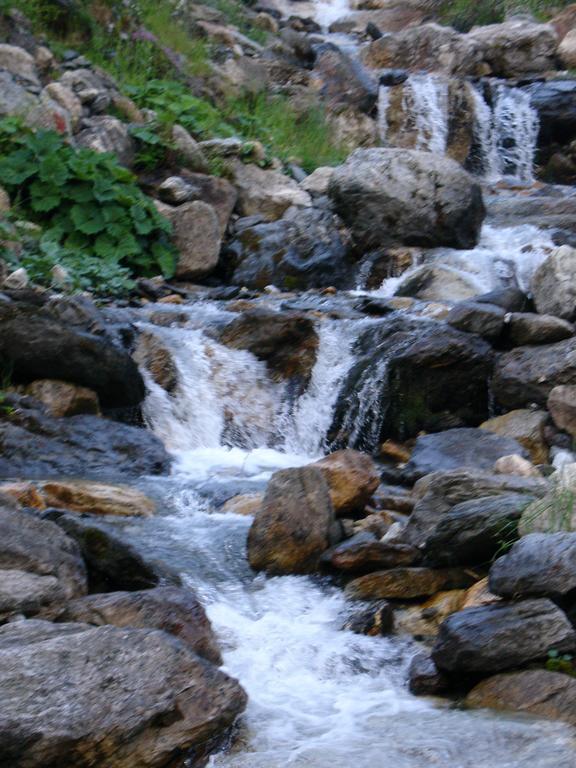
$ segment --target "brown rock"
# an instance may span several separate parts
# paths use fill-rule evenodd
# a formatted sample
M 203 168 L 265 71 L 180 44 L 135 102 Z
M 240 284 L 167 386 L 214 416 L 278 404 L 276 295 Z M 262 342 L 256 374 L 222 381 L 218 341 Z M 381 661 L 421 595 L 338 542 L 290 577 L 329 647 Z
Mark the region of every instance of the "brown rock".
M 208 274 L 216 267 L 219 257 L 221 242 L 221 226 L 217 215 L 213 207 L 201 201 L 194 201 L 175 207 L 156 202 L 159 212 L 171 222 L 173 229 L 173 241 L 180 254 L 176 270 L 176 276 L 181 279 L 193 280 Z
M 90 595 L 70 602 L 67 606 L 61 620 L 78 622 L 100 626 L 111 624 L 118 627 L 146 628 L 163 630 L 177 637 L 199 655 L 216 664 L 221 664 L 222 660 L 217 641 L 203 607 L 193 591 L 175 587 L 157 587 L 153 589 L 140 591 Z
M 495 675 L 483 681 L 470 692 L 465 703 L 471 707 L 528 713 L 542 717 L 563 720 L 576 726 L 576 679 L 567 675 L 540 669 Z
M 576 436 L 576 386 L 572 385 L 560 385 L 552 389 L 548 397 L 547 405 L 553 420 L 557 427 L 574 437 Z
M 174 147 L 182 162 L 190 171 L 204 174 L 209 172 L 209 164 L 201 148 L 198 143 L 183 126 L 178 125 L 174 125 L 172 132 L 172 140 Z
M 377 468 L 372 459 L 366 454 L 350 449 L 346 449 L 334 452 L 312 465 L 321 470 L 328 485 L 334 510 L 337 516 L 346 516 L 347 512 L 362 512 L 380 483 L 380 478 Z
M 237 201 L 237 192 L 230 182 L 223 178 L 197 173 L 182 171 L 182 176 L 192 188 L 192 199 L 202 201 L 212 206 L 216 213 L 220 224 L 221 235 L 224 236 L 231 216 Z
M 154 502 L 143 493 L 129 486 L 111 485 L 86 481 L 48 481 L 35 484 L 47 507 L 64 508 L 71 511 L 101 515 L 130 516 L 150 516 L 154 514 L 156 508 Z
M 346 588 L 347 595 L 353 599 L 365 600 L 378 599 L 394 599 L 405 600 L 432 595 L 442 590 L 460 589 L 468 587 L 475 580 L 473 571 L 458 569 L 397 568 L 392 570 L 376 572 L 353 580 Z
M 241 515 L 255 515 L 261 507 L 264 497 L 261 492 L 256 494 L 246 494 L 238 495 L 227 500 L 220 510 L 223 513 L 231 513 Z
M 411 451 L 403 445 L 391 440 L 386 440 L 380 447 L 380 454 L 383 458 L 390 459 L 398 463 L 407 463 L 410 459 Z
M 345 572 L 356 573 L 366 573 L 383 569 L 410 566 L 419 559 L 420 552 L 409 545 L 391 542 L 372 541 L 364 539 L 365 534 L 360 534 L 357 541 L 355 537 L 338 545 L 326 554 L 326 558 L 332 567 Z
M 489 591 L 488 577 L 485 577 L 469 588 L 466 592 L 464 601 L 461 607 L 461 609 L 490 605 L 501 601 L 500 597 Z
M 482 423 L 480 428 L 504 437 L 509 437 L 514 439 L 527 450 L 531 459 L 534 464 L 544 464 L 548 462 L 548 447 L 544 438 L 544 430 L 548 417 L 547 411 L 539 410 L 518 409 L 501 416 L 496 417 Z
M 565 37 L 568 32 L 576 27 L 576 4 L 569 5 L 552 18 L 550 22 L 555 29 L 558 35 L 560 41 Z
M 406 633 L 415 636 L 433 637 L 437 634 L 440 624 L 451 614 L 462 609 L 466 594 L 466 590 L 449 590 L 435 595 L 421 605 L 413 606 L 396 611 L 395 616 L 395 629 L 397 633 Z
M 284 470 L 274 473 L 268 485 L 262 505 L 256 515 L 248 536 L 248 556 L 250 564 L 255 570 L 264 570 L 272 574 L 309 573 L 317 570 L 321 554 L 329 547 L 331 526 L 334 520 L 334 513 L 327 484 L 321 471 L 313 466 Z
M 23 388 L 24 393 L 43 403 L 49 414 L 55 418 L 68 417 L 83 414 L 100 415 L 100 411 L 98 395 L 92 390 L 84 387 L 57 380 L 47 379 L 42 379 L 35 381 Z
M 529 461 L 521 456 L 514 454 L 512 455 L 500 457 L 494 464 L 494 470 L 497 474 L 506 475 L 515 475 L 530 478 L 541 478 L 542 476 L 538 469 Z
M 389 603 L 382 601 L 377 604 L 361 610 L 354 611 L 345 622 L 342 628 L 355 633 L 371 636 L 378 636 L 390 634 L 392 631 L 394 623 L 394 613 L 392 607 Z
M 0 484 L 0 493 L 13 499 L 22 506 L 41 510 L 46 508 L 45 502 L 42 495 L 33 482 L 4 482 Z
M 176 389 L 178 384 L 178 370 L 171 354 L 159 337 L 152 333 L 141 333 L 138 338 L 136 348 L 133 354 L 133 358 L 138 365 L 148 371 L 154 381 L 169 393 L 173 393 Z
M 530 313 L 511 313 L 508 318 L 506 330 L 507 339 L 515 346 L 542 344 L 554 343 L 571 337 L 575 334 L 573 324 L 556 316 Z

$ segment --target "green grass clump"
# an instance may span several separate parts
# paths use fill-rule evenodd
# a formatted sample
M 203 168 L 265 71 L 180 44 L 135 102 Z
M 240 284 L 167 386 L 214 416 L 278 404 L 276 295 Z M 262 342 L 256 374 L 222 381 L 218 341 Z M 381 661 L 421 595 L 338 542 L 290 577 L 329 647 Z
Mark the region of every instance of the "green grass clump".
M 549 18 L 564 7 L 570 4 L 574 0 L 483 0 L 479 2 L 475 0 L 447 0 L 439 5 L 438 15 L 441 21 L 452 26 L 459 31 L 469 31 L 472 27 L 503 22 L 508 14 L 525 12 L 534 15 L 535 19 L 544 20 Z

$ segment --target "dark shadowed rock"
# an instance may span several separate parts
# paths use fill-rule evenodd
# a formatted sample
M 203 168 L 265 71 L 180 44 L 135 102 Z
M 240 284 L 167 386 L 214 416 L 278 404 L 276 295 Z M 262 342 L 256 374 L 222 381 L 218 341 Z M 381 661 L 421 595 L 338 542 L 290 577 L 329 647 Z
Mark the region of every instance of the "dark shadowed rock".
M 345 621 L 342 628 L 355 633 L 371 636 L 389 635 L 392 631 L 394 622 L 394 613 L 391 605 L 385 601 L 380 601 L 370 606 L 359 610 L 352 611 L 351 615 Z
M 414 494 L 417 499 L 414 510 L 402 535 L 402 540 L 415 546 L 420 547 L 424 545 L 428 537 L 433 534 L 443 517 L 459 504 L 490 496 L 498 497 L 509 494 L 525 494 L 530 497 L 543 497 L 549 487 L 544 480 L 529 479 L 517 476 L 498 475 L 488 472 L 461 469 L 441 472 L 435 472 L 426 476 L 417 482 L 414 489 Z
M 495 339 L 499 337 L 504 327 L 505 310 L 500 307 L 486 303 L 467 301 L 458 304 L 447 314 L 446 320 L 451 326 L 465 332 L 477 334 L 487 339 Z
M 396 568 L 390 570 L 374 572 L 351 581 L 346 588 L 346 594 L 353 599 L 364 600 L 387 599 L 409 600 L 414 598 L 430 596 L 442 590 L 465 588 L 471 586 L 477 578 L 472 572 L 456 569 L 405 568 Z
M 273 574 L 308 573 L 317 570 L 322 553 L 330 546 L 331 527 L 334 520 L 334 512 L 327 484 L 321 471 L 312 466 L 302 468 L 282 470 L 273 475 L 268 485 L 262 505 L 256 514 L 248 536 L 248 557 L 251 566 L 257 570 L 264 570 Z
M 488 304 L 500 307 L 508 312 L 515 312 L 520 313 L 526 311 L 529 302 L 526 294 L 519 289 L 514 287 L 509 287 L 505 288 L 499 288 L 484 294 L 474 296 L 473 301 L 476 303 Z
M 576 680 L 568 675 L 539 669 L 497 675 L 481 682 L 469 693 L 465 701 L 466 705 L 476 708 L 487 708 L 504 711 L 528 713 L 539 717 L 564 720 L 576 726 Z
M 14 410 L 0 413 L 0 478 L 37 478 L 44 479 L 64 476 L 91 478 L 105 477 L 110 480 L 119 477 L 161 474 L 167 471 L 170 465 L 170 459 L 161 442 L 150 431 L 93 416 L 75 416 L 62 419 L 52 418 L 35 407 L 32 400 L 9 395 L 5 400 Z
M 574 335 L 574 326 L 569 322 L 550 315 L 541 315 L 530 313 L 511 313 L 506 326 L 506 340 L 513 346 L 548 344 L 564 340 Z
M 480 188 L 456 161 L 430 153 L 413 150 L 375 148 L 356 150 L 343 165 L 336 168 L 330 180 L 328 192 L 336 211 L 350 228 L 358 244 L 364 248 L 377 248 L 384 245 L 404 244 L 428 247 L 443 246 L 458 248 L 472 248 L 477 242 L 485 212 Z
M 419 551 L 409 545 L 393 542 L 384 542 L 376 540 L 372 535 L 365 533 L 360 533 L 338 545 L 325 553 L 322 559 L 325 563 L 338 570 L 353 573 L 366 573 L 383 569 L 400 567 L 413 565 L 420 557 Z
M 532 106 L 537 110 L 540 120 L 540 130 L 538 139 L 540 146 L 546 146 L 550 144 L 566 144 L 573 140 L 576 130 L 576 82 L 571 79 L 564 79 L 542 80 L 523 87 L 523 90 L 529 94 Z
M 311 319 L 295 313 L 281 313 L 259 309 L 244 313 L 223 329 L 219 339 L 221 343 L 234 349 L 244 349 L 249 351 L 259 359 L 265 361 L 274 376 L 281 379 L 299 377 L 304 381 L 308 380 L 315 362 L 318 345 L 318 337 Z
M 413 657 L 410 664 L 408 672 L 409 682 L 409 689 L 415 695 L 437 695 L 446 692 L 451 686 L 450 682 L 447 677 L 439 671 L 431 657 L 427 652 L 420 652 Z
M 491 568 L 489 578 L 490 591 L 498 595 L 510 598 L 528 596 L 557 596 L 564 595 L 576 588 L 576 533 L 535 533 L 522 537 L 507 554 L 497 560 Z
M 54 379 L 68 382 L 89 388 L 97 393 L 103 407 L 128 407 L 138 405 L 143 399 L 145 394 L 144 383 L 136 365 L 127 353 L 103 338 L 80 331 L 58 320 L 46 310 L 31 305 L 15 303 L 0 303 L 0 360 L 15 382 L 27 383 L 39 379 Z
M 314 76 L 320 81 L 323 100 L 333 108 L 339 105 L 351 106 L 363 112 L 370 114 L 375 106 L 377 95 L 377 86 L 372 79 L 367 76 L 358 64 L 335 45 L 329 43 L 321 46 L 317 51 L 313 72 Z
M 91 592 L 113 592 L 121 590 L 133 591 L 147 589 L 161 585 L 169 575 L 165 573 L 154 564 L 148 562 L 128 543 L 94 524 L 89 520 L 85 520 L 61 510 L 52 509 L 45 512 L 44 516 L 55 523 L 77 542 L 86 565 Z M 179 584 L 179 579 L 170 579 L 171 583 Z
M 544 406 L 551 389 L 561 384 L 576 384 L 576 338 L 571 338 L 564 341 L 548 345 L 519 347 L 498 357 L 495 366 L 492 388 L 497 401 L 507 408 L 520 408 L 533 403 Z
M 500 457 L 516 454 L 526 457 L 528 452 L 516 441 L 481 429 L 461 428 L 419 437 L 405 471 L 407 476 L 417 479 L 436 471 L 443 471 L 467 467 L 474 469 L 492 469 L 495 463 Z
M 94 628 L 84 624 L 53 624 L 37 621 L 23 621 L 0 628 L 0 694 L 3 704 L 0 720 L 0 751 L 5 765 L 33 768 L 87 768 L 102 764 L 109 768 L 164 768 L 189 759 L 202 759 L 225 735 L 245 706 L 246 695 L 238 683 L 195 654 L 183 643 L 162 631 L 120 628 L 109 626 Z
M 439 635 L 432 652 L 432 658 L 440 670 L 450 672 L 490 673 L 512 668 L 546 657 L 549 650 L 555 649 L 560 652 L 576 650 L 576 633 L 564 613 L 548 599 L 534 599 L 511 604 L 492 605 L 466 609 L 451 615 L 441 625 Z
M 526 494 L 502 494 L 472 500 L 455 505 L 438 522 L 434 530 L 427 538 L 424 547 L 424 555 L 426 563 L 435 566 L 464 565 L 474 565 L 488 562 L 504 545 L 518 538 L 518 522 L 524 510 L 533 501 L 533 497 Z
M 67 605 L 60 621 L 77 622 L 99 626 L 110 624 L 119 627 L 127 627 L 162 630 L 177 637 L 199 655 L 216 664 L 220 664 L 222 660 L 217 641 L 203 607 L 193 591 L 176 587 L 159 587 L 149 590 L 134 592 L 116 592 L 92 595 L 72 601 Z

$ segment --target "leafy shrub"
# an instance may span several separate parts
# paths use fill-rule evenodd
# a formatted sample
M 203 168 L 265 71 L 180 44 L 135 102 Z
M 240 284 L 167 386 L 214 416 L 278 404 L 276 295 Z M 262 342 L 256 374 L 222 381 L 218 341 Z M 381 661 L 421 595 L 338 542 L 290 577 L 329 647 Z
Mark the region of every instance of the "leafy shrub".
M 169 240 L 170 225 L 157 211 L 152 201 L 143 194 L 136 184 L 133 175 L 119 164 L 113 156 L 85 149 L 75 150 L 56 133 L 44 131 L 35 134 L 24 132 L 15 133 L 13 124 L 0 124 L 0 172 L 0 176 L 20 215 L 40 225 L 43 231 L 42 243 L 53 243 L 69 251 L 115 266 L 122 265 L 138 275 L 153 275 L 160 271 L 167 277 L 173 275 L 176 259 L 174 250 Z

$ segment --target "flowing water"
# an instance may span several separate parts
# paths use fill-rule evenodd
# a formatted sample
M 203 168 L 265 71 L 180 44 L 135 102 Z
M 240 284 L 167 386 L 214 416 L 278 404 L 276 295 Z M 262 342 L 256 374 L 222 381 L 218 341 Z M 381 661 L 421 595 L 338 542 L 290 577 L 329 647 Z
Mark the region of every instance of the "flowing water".
M 406 669 L 418 645 L 407 637 L 369 638 L 340 629 L 350 608 L 341 591 L 319 578 L 256 576 L 247 565 L 245 544 L 251 518 L 218 511 L 222 502 L 238 493 L 261 492 L 275 469 L 306 464 L 325 453 L 339 391 L 356 358 L 355 343 L 367 328 L 389 320 L 350 317 L 317 319 L 318 356 L 307 390 L 296 394 L 270 377 L 265 365 L 248 352 L 220 346 L 211 330 L 236 317 L 216 302 L 197 301 L 187 309 L 188 320 L 183 327 L 159 327 L 148 323 L 150 309 L 141 314 L 141 328 L 160 337 L 174 360 L 179 382 L 171 395 L 147 377 L 146 421 L 176 458 L 171 478 L 144 479 L 141 486 L 160 501 L 160 513 L 152 519 L 118 523 L 144 552 L 175 567 L 202 598 L 223 646 L 226 671 L 238 678 L 249 694 L 248 708 L 234 746 L 210 759 L 212 768 L 528 768 L 576 768 L 575 732 L 563 724 L 527 718 L 459 710 L 448 703 L 412 697 L 406 688 Z M 444 266 L 470 282 L 476 293 L 511 284 L 528 287 L 531 274 L 553 246 L 549 235 L 529 225 L 498 229 L 486 224 L 478 247 L 467 252 L 438 249 L 427 254 L 425 262 Z M 475 134 L 481 173 L 491 181 L 507 176 L 530 182 L 538 124 L 528 102 L 517 92 L 499 85 L 490 104 L 478 90 L 472 89 L 475 106 Z M 448 91 L 445 79 L 412 75 L 405 89 L 405 105 L 417 134 L 418 148 L 445 153 L 448 134 Z M 344 425 L 351 436 L 379 431 L 378 410 L 372 406 L 382 398 L 387 358 L 382 359 L 381 367 L 368 373 L 348 405 Z M 316 17 L 324 27 L 350 10 L 347 0 L 317 3 Z M 380 134 L 386 143 L 389 89 L 379 88 Z M 398 287 L 398 278 L 387 280 L 375 295 L 391 296 Z

